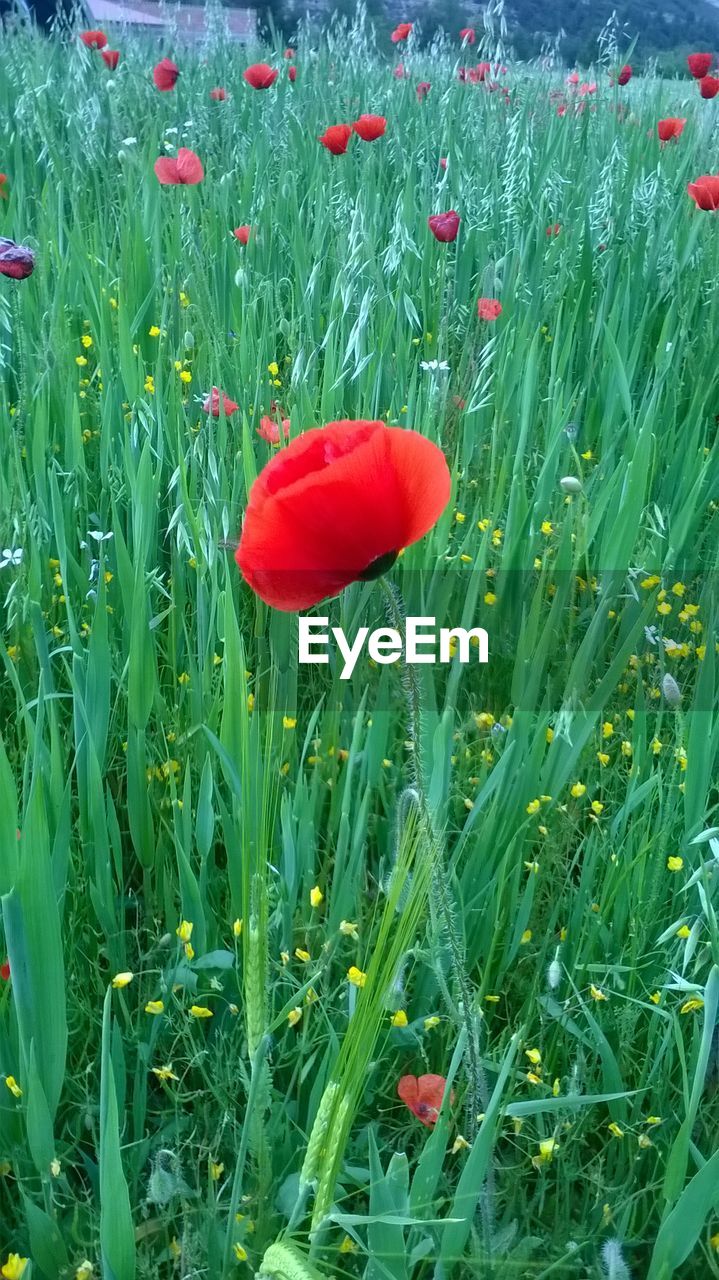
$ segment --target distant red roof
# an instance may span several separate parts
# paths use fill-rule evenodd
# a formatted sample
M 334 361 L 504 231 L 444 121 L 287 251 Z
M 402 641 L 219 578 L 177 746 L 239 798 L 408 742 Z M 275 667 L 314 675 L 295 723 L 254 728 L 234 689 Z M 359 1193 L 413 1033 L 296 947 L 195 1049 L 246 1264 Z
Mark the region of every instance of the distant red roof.
M 179 33 L 192 37 L 200 37 L 206 33 L 206 8 L 200 5 L 175 5 L 170 9 L 162 10 L 160 4 L 150 0 L 129 0 L 125 4 L 118 0 L 86 0 L 86 6 L 91 20 L 101 26 L 123 25 L 159 29 L 165 28 L 169 21 L 175 24 Z M 255 10 L 247 8 L 240 9 L 222 6 L 222 17 L 234 39 L 245 41 L 252 39 L 256 33 L 257 16 Z

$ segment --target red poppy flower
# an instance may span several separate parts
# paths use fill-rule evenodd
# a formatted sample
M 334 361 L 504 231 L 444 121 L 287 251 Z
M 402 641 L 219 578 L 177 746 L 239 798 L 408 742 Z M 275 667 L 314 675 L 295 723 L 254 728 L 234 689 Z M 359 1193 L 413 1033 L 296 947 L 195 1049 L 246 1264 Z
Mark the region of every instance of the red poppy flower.
M 101 50 L 101 56 L 104 61 L 110 70 L 114 71 L 117 67 L 120 57 L 119 51 L 106 49 Z
M 0 979 L 7 982 L 10 978 L 10 965 L 7 959 L 0 965 Z
M 361 139 L 366 142 L 372 142 L 384 135 L 387 122 L 385 117 L 379 115 L 369 114 L 363 114 L 358 117 L 352 127 Z
M 406 1075 L 399 1080 L 397 1088 L 398 1095 L 416 1117 L 427 1127 L 432 1127 L 436 1123 L 446 1088 L 446 1078 L 433 1074 L 426 1074 L 421 1076 Z M 450 1102 L 454 1102 L 454 1090 L 450 1095 Z
M 5 189 L 8 179 L 4 173 L 0 173 L 0 198 L 9 199 L 9 192 Z
M 686 123 L 686 118 L 666 118 L 659 121 L 657 126 L 657 130 L 660 141 L 664 143 L 672 139 L 679 139 Z
M 103 49 L 107 44 L 107 38 L 103 32 L 99 30 L 87 30 L 79 33 L 81 41 L 89 48 L 94 49 Z
M 474 45 L 476 37 L 474 28 L 466 27 L 459 31 L 460 40 L 465 41 L 469 45 Z
M 297 76 L 297 68 L 295 65 L 291 65 L 288 69 L 288 78 L 290 82 L 295 83 Z
M 562 117 L 566 114 L 568 108 L 566 104 L 561 104 L 563 105 L 558 106 L 556 112 L 557 116 Z
M 448 162 L 446 157 L 441 157 L 439 161 L 439 165 L 443 171 L 446 171 Z
M 222 87 L 215 87 L 209 91 L 209 96 L 212 101 L 224 101 L 227 97 L 227 91 Z
M 431 83 L 427 82 L 419 82 L 416 88 L 417 96 L 419 101 L 422 102 L 430 90 L 431 88 Z
M 283 611 L 303 610 L 341 591 L 352 582 L 377 577 L 391 566 L 400 550 L 422 538 L 435 523 L 450 500 L 451 478 L 443 452 L 433 443 L 415 431 L 386 426 L 378 421 L 344 421 L 307 431 L 275 456 L 259 475 L 251 489 L 236 561 L 246 581 L 265 602 Z
M 579 85 L 580 77 L 577 71 L 573 71 L 566 79 L 566 83 L 573 85 Z
M 243 77 L 250 86 L 257 90 L 269 88 L 278 79 L 279 72 L 266 63 L 257 63 L 248 67 L 243 73 Z
M 318 139 L 325 148 L 335 155 L 345 154 L 352 132 L 352 126 L 344 124 L 329 126 L 323 135 Z
M 209 413 L 216 418 L 220 416 L 220 400 L 222 400 L 222 404 L 226 418 L 232 415 L 239 407 L 237 403 L 230 399 L 218 388 L 213 386 L 212 390 L 203 403 L 203 412 Z
M 285 59 L 290 60 L 294 58 L 296 52 L 293 48 L 289 47 L 284 50 L 283 56 Z
M 719 92 L 719 78 L 709 75 L 705 75 L 698 83 L 701 96 L 705 99 L 713 99 Z
M 395 44 L 406 40 L 409 36 L 413 28 L 413 23 L 399 23 L 391 35 L 391 41 Z
M 546 236 L 550 238 L 555 237 L 559 235 L 561 231 L 561 224 L 557 223 L 549 225 L 546 229 Z
M 257 434 L 263 439 L 269 443 L 276 445 L 280 442 L 280 425 L 270 417 L 265 415 L 261 418 L 260 425 L 257 429 Z M 290 419 L 283 418 L 281 422 L 284 439 L 288 439 L 290 428 Z
M 690 73 L 695 79 L 702 79 L 708 74 L 713 61 L 713 55 L 710 53 L 694 53 L 687 56 L 687 61 Z
M 0 237 L 0 274 L 17 280 L 24 279 L 31 275 L 34 269 L 35 261 L 34 253 L 27 246 L 19 245 L 8 239 Z
M 394 77 L 398 79 L 405 78 L 406 74 L 405 69 L 403 63 L 399 63 L 393 72 Z
M 233 234 L 242 246 L 246 246 L 249 240 L 253 228 L 249 225 L 244 224 L 234 229 Z
M 479 319 L 487 321 L 495 321 L 502 312 L 502 305 L 498 300 L 483 297 L 478 300 L 478 315 Z
M 175 63 L 168 58 L 164 58 L 153 68 L 153 77 L 154 83 L 158 90 L 165 92 L 173 89 L 180 74 L 179 69 Z
M 703 175 L 687 185 L 687 189 L 689 194 L 699 208 L 706 211 L 719 211 L 719 175 Z M 0 265 L 2 260 L 0 253 Z
M 452 242 L 457 238 L 460 222 L 460 217 L 453 209 L 446 213 L 434 215 L 428 218 L 428 225 L 432 233 L 439 242 L 444 243 Z
M 617 77 L 617 83 L 621 86 L 625 86 L 631 78 L 633 73 L 631 66 L 628 64 L 622 67 Z
M 180 147 L 176 158 L 168 157 L 162 157 L 157 159 L 154 165 L 154 171 L 161 185 L 197 185 L 204 177 L 204 169 L 201 161 L 194 151 Z

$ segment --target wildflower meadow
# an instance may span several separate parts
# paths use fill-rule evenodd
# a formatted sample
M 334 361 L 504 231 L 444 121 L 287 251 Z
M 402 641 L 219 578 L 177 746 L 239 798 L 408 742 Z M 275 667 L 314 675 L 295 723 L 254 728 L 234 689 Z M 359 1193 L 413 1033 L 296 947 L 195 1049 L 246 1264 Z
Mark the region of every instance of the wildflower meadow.
M 134 33 L 5 27 L 0 49 L 0 1274 L 8 1280 L 462 1280 L 659 1280 L 719 1277 L 719 906 L 717 576 L 719 565 L 719 102 L 712 54 L 692 54 L 683 75 L 663 80 L 608 29 L 591 68 L 514 61 L 498 3 L 480 25 L 421 42 L 421 11 L 379 37 L 363 14 L 252 47 L 230 42 L 218 11 L 200 45 Z

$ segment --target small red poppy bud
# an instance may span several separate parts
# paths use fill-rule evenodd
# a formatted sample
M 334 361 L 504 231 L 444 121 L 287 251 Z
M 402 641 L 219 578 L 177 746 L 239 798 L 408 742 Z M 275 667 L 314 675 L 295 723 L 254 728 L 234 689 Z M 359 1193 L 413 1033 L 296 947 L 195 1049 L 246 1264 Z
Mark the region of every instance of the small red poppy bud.
M 0 237 L 0 274 L 17 280 L 24 279 L 32 274 L 35 264 L 34 252 L 26 246 L 16 244 L 11 240 Z
M 103 32 L 99 30 L 87 30 L 80 32 L 80 39 L 88 48 L 97 49 L 103 49 L 107 44 L 107 38 Z
M 329 126 L 323 135 L 318 139 L 325 148 L 335 155 L 345 154 L 349 141 L 353 131 L 352 126 L 344 124 Z
M 395 44 L 406 40 L 409 36 L 413 28 L 413 23 L 399 23 L 391 35 L 391 41 Z
M 419 82 L 416 88 L 417 97 L 419 101 L 422 102 L 431 89 L 431 83 L 427 82 Z
M 632 67 L 628 64 L 622 67 L 617 77 L 617 83 L 621 86 L 625 86 L 631 78 L 633 73 Z
M 705 75 L 699 82 L 699 91 L 703 99 L 713 99 L 719 92 L 719 78 L 709 75 Z
M 106 49 L 101 50 L 101 56 L 104 61 L 110 70 L 114 71 L 117 67 L 120 57 L 119 51 Z
M 233 230 L 233 234 L 242 246 L 246 246 L 250 237 L 252 229 L 250 225 L 241 225 Z
M 400 79 L 405 78 L 407 73 L 405 72 L 404 63 L 399 63 L 393 72 L 394 78 Z
M 274 445 L 278 445 L 280 441 L 280 425 L 274 421 L 271 417 L 264 415 L 260 421 L 260 425 L 257 429 L 257 434 L 267 442 Z M 284 439 L 288 439 L 290 428 L 290 419 L 282 418 L 282 431 Z
M 10 980 L 10 965 L 7 959 L 0 965 L 0 979 L 6 982 Z
M 439 165 L 442 170 L 446 171 L 448 162 L 446 157 L 441 157 L 439 161 Z
M 561 231 L 561 224 L 557 223 L 549 225 L 546 229 L 546 236 L 549 238 L 555 237 L 559 235 Z
M 452 242 L 457 238 L 460 222 L 460 217 L 453 209 L 446 213 L 434 215 L 428 218 L 428 225 L 432 233 L 439 242 L 446 243 Z
M 169 58 L 164 58 L 153 68 L 153 81 L 158 90 L 164 92 L 172 90 L 174 88 L 180 74 L 179 69 L 175 63 Z
M 289 47 L 284 50 L 283 56 L 285 59 L 290 60 L 294 58 L 296 52 L 293 48 Z
M 297 68 L 295 65 L 291 65 L 288 69 L 288 78 L 290 82 L 295 83 L 297 76 Z
M 468 45 L 473 45 L 475 42 L 476 36 L 474 28 L 466 27 L 460 30 L 459 34 L 460 40 L 461 40 Z
M 362 114 L 354 123 L 352 127 L 361 139 L 366 142 L 372 142 L 384 135 L 387 122 L 385 117 L 379 115 L 367 114 Z
M 258 63 L 250 66 L 243 72 L 243 77 L 250 86 L 257 90 L 269 88 L 278 79 L 279 72 L 266 63 Z
M 690 73 L 695 79 L 701 79 L 709 73 L 713 60 L 713 55 L 710 53 L 694 53 L 687 56 L 687 61 Z
M 222 87 L 215 87 L 209 91 L 209 96 L 212 101 L 222 101 L 226 100 L 227 96 L 226 90 Z

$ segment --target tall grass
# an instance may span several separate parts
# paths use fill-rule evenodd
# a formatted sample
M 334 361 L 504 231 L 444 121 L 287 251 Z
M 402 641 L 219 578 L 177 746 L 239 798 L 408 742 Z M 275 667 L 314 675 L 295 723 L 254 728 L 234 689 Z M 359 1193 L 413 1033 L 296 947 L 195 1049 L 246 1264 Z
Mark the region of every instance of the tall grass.
M 38 266 L 24 283 L 0 279 L 0 576 L 3 594 L 0 766 L 0 930 L 12 977 L 0 983 L 0 1248 L 28 1261 L 24 1279 L 259 1275 L 289 1280 L 336 1276 L 407 1280 L 469 1276 L 716 1276 L 717 860 L 716 568 L 719 548 L 715 292 L 719 255 L 716 219 L 693 209 L 686 182 L 713 169 L 713 109 L 688 81 L 639 80 L 614 88 L 603 65 L 589 107 L 559 116 L 548 96 L 565 75 L 509 64 L 509 96 L 458 80 L 456 40 L 400 52 L 409 75 L 399 80 L 361 18 L 314 43 L 301 31 L 292 85 L 280 49 L 237 50 L 216 31 L 203 49 L 173 51 L 183 73 L 173 93 L 156 92 L 149 71 L 165 48 L 123 33 L 116 73 L 78 42 L 16 33 L 0 45 L 0 167 L 8 176 L 0 232 L 35 247 Z M 453 474 L 453 500 L 434 531 L 400 558 L 391 574 L 408 613 L 489 630 L 490 664 L 421 669 L 412 719 L 401 671 L 361 661 L 353 677 L 298 665 L 296 618 L 270 611 L 242 584 L 232 556 L 250 483 L 274 451 L 256 433 L 274 400 L 290 420 L 290 435 L 338 418 L 379 418 L 420 431 L 443 447 Z M 316 141 L 326 127 L 365 111 L 387 116 L 386 137 L 333 158 Z M 355 584 L 326 607 L 333 626 L 382 625 L 387 600 L 376 584 Z M 399 1077 L 431 1073 L 448 1079 L 436 1126 L 424 1128 L 397 1096 Z M 206 172 L 198 188 L 160 188 L 151 166 L 181 144 L 198 151 Z M 463 219 L 456 244 L 435 243 L 426 216 L 455 207 Z M 253 92 L 242 69 L 263 56 L 282 69 L 272 90 Z M 241 404 L 231 419 L 201 411 L 213 384 Z M 655 123 L 669 114 L 688 117 L 681 140 L 660 149 Z M 492 325 L 476 318 L 479 296 L 499 298 L 503 314 Z M 254 228 L 246 248 L 230 235 L 240 223 Z

